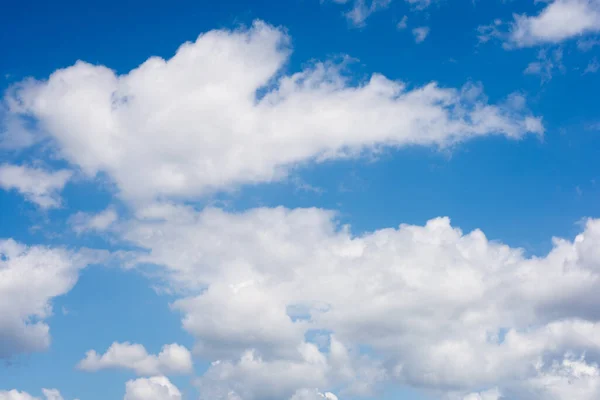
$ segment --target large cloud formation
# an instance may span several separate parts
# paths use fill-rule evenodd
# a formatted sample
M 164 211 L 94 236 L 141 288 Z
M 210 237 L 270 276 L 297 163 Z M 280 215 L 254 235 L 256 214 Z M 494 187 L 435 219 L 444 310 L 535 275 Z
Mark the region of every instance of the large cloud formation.
M 0 241 L 0 359 L 24 352 L 45 350 L 50 344 L 49 326 L 43 320 L 52 314 L 51 299 L 68 292 L 76 283 L 80 269 L 91 263 L 99 262 L 103 254 L 99 252 L 84 251 L 74 252 L 58 248 L 49 248 L 42 246 L 26 246 L 11 239 Z
M 584 229 L 573 241 L 555 239 L 553 250 L 543 257 L 526 257 L 521 250 L 488 240 L 479 229 L 466 234 L 451 226 L 447 218 L 432 219 L 423 226 L 404 225 L 355 236 L 335 223 L 335 214 L 321 209 L 256 209 L 233 214 L 216 209 L 196 210 L 178 205 L 160 204 L 138 210 L 136 219 L 118 225 L 113 232 L 148 251 L 137 258 L 139 263 L 164 265 L 170 285 L 192 293 L 172 305 L 183 313 L 183 327 L 197 338 L 196 353 L 214 362 L 198 384 L 204 399 L 238 398 L 248 400 L 289 398 L 299 391 L 341 389 L 341 394 L 367 394 L 381 382 L 390 381 L 435 390 L 461 398 L 491 398 L 496 393 L 517 393 L 519 399 L 570 399 L 567 382 L 575 382 L 580 398 L 594 398 L 599 384 L 596 361 L 600 360 L 599 286 L 600 260 L 600 220 L 589 220 Z M 468 393 L 486 387 L 485 392 Z
M 268 182 L 283 178 L 291 167 L 300 163 L 354 156 L 388 147 L 412 145 L 446 145 L 494 133 L 517 139 L 529 132 L 541 133 L 543 129 L 540 119 L 530 116 L 525 109 L 523 99 L 515 94 L 499 105 L 489 105 L 479 86 L 470 83 L 461 89 L 441 88 L 434 82 L 410 90 L 404 83 L 376 74 L 356 85 L 344 72 L 343 64 L 316 63 L 297 73 L 286 75 L 284 69 L 291 50 L 285 31 L 258 21 L 248 29 L 211 31 L 200 36 L 195 42 L 182 45 L 171 60 L 153 57 L 127 74 L 117 75 L 107 67 L 78 62 L 73 66 L 54 72 L 47 81 L 25 81 L 8 91 L 5 102 L 10 119 L 33 118 L 39 131 L 51 136 L 60 155 L 91 177 L 102 171 L 112 178 L 127 199 L 136 201 L 164 197 L 188 198 L 249 183 Z

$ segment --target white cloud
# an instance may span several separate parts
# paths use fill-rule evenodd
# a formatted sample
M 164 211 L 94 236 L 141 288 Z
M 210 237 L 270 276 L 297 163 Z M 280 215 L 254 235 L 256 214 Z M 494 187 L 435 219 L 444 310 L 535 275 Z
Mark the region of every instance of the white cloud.
M 597 364 L 590 364 L 585 361 L 583 357 L 577 359 L 568 353 L 562 361 L 555 360 L 547 370 L 543 370 L 543 364 L 538 365 L 539 375 L 527 382 L 528 390 L 533 392 L 532 398 L 541 398 L 549 400 L 562 400 L 566 399 L 593 400 L 600 398 L 600 370 Z
M 514 21 L 511 25 L 509 34 L 507 39 L 510 44 L 519 47 L 526 47 L 544 44 L 553 44 L 592 33 L 600 31 L 600 2 L 596 0 L 555 0 L 547 5 L 539 14 L 534 16 L 516 15 Z
M 0 187 L 6 190 L 16 190 L 24 196 L 29 201 L 35 203 L 42 208 L 52 208 L 61 206 L 60 192 L 72 176 L 72 172 L 67 170 L 61 170 L 53 172 L 49 172 L 42 169 L 30 167 L 5 164 L 0 165 Z
M 301 389 L 294 394 L 290 400 L 324 400 L 322 399 L 329 400 L 338 400 L 338 397 L 331 393 L 330 392 L 322 393 L 317 390 Z
M 8 391 L 0 391 L 0 400 L 39 400 L 25 392 L 20 392 L 16 390 L 12 390 Z
M 363 26 L 367 18 L 373 13 L 380 10 L 387 8 L 391 2 L 391 0 L 354 0 L 353 6 L 351 10 L 345 13 L 345 15 L 352 24 L 356 26 Z
M 0 390 L 0 400 L 39 400 L 39 398 L 31 395 L 25 392 L 21 392 L 16 390 L 4 391 Z M 63 398 L 58 390 L 54 389 L 42 389 L 42 392 L 46 400 L 63 400 Z
M 555 239 L 553 250 L 543 257 L 526 257 L 521 250 L 490 241 L 478 230 L 466 234 L 451 226 L 447 218 L 432 219 L 424 226 L 403 225 L 395 229 L 384 229 L 354 237 L 346 227 L 337 227 L 333 213 L 318 209 L 257 209 L 234 214 L 210 208 L 200 212 L 181 206 L 162 204 L 138 210 L 137 220 L 122 224 L 115 230 L 132 243 L 149 249 L 138 261 L 163 265 L 172 285 L 196 293 L 179 300 L 172 306 L 183 313 L 183 327 L 197 338 L 197 353 L 210 360 L 218 360 L 200 381 L 213 399 L 225 398 L 232 391 L 242 398 L 289 398 L 298 390 L 343 388 L 341 393 L 368 393 L 374 385 L 386 380 L 442 391 L 449 389 L 466 393 L 496 387 L 504 393 L 536 378 L 540 358 L 548 364 L 563 359 L 564 353 L 585 354 L 592 363 L 600 359 L 600 326 L 597 306 L 600 299 L 600 220 L 589 220 L 583 232 L 574 241 Z M 264 379 L 274 373 L 281 374 L 274 385 L 265 388 Z
M 79 270 L 88 264 L 100 261 L 103 253 L 83 251 L 76 253 L 61 249 L 38 246 L 25 246 L 10 239 L 0 241 L 0 358 L 9 357 L 18 353 L 45 350 L 50 343 L 49 326 L 43 321 L 52 314 L 51 299 L 68 292 L 77 281 Z
M 397 28 L 398 30 L 402 30 L 407 28 L 408 16 L 405 15 L 397 24 Z
M 112 208 L 110 207 L 96 214 L 92 214 L 81 212 L 79 212 L 69 218 L 69 222 L 76 233 L 80 234 L 88 231 L 99 232 L 103 232 L 110 228 L 110 226 L 116 222 L 118 218 L 118 213 Z
M 584 71 L 584 74 L 591 73 L 596 73 L 599 69 L 600 71 L 600 63 L 596 57 L 589 62 Z
M 63 400 L 63 398 L 60 393 L 57 389 L 44 389 L 46 388 L 42 389 L 42 393 L 43 393 L 47 400 Z
M 115 368 L 130 369 L 139 375 L 159 375 L 186 374 L 192 372 L 192 358 L 190 352 L 184 347 L 175 343 L 163 346 L 161 352 L 157 355 L 149 355 L 143 345 L 138 344 L 124 343 L 120 343 L 114 342 L 104 354 L 100 355 L 95 351 L 91 350 L 87 352 L 85 357 L 78 365 L 79 369 L 87 371 L 97 371 L 103 369 Z
M 391 4 L 392 0 L 331 0 L 336 3 L 341 4 L 353 3 L 351 9 L 344 14 L 351 24 L 355 26 L 361 27 L 365 25 L 368 18 L 375 12 L 386 9 Z M 405 2 L 409 4 L 413 10 L 420 11 L 426 9 L 432 4 L 433 0 L 405 0 Z
M 179 390 L 164 376 L 155 376 L 157 377 L 146 378 L 142 378 L 135 380 L 131 380 L 126 383 L 126 393 L 123 400 L 181 400 L 182 396 Z
M 537 75 L 541 77 L 543 83 L 552 79 L 553 75 L 556 71 L 565 72 L 565 68 L 562 62 L 563 54 L 562 49 L 558 48 L 548 54 L 548 51 L 544 49 L 539 51 L 538 54 L 537 61 L 531 62 L 524 71 L 524 74 Z
M 541 120 L 532 117 L 523 109 L 510 108 L 507 104 L 489 105 L 483 93 L 474 98 L 471 83 L 462 89 L 441 88 L 435 82 L 413 89 L 376 73 L 360 85 L 353 85 L 340 71 L 342 66 L 329 63 L 318 63 L 294 75 L 280 74 L 290 55 L 289 39 L 282 30 L 257 21 L 250 29 L 212 31 L 200 36 L 196 42 L 184 44 L 170 60 L 153 57 L 126 75 L 117 75 L 110 69 L 81 62 L 53 73 L 47 81 L 25 81 L 12 90 L 6 99 L 12 117 L 30 115 L 55 141 L 60 155 L 91 177 L 102 171 L 112 178 L 127 199 L 140 200 L 169 197 L 188 198 L 241 185 L 283 179 L 290 168 L 303 163 L 358 156 L 367 152 L 410 145 L 443 146 L 482 136 L 498 134 L 517 139 L 529 132 L 542 133 Z M 264 92 L 262 97 L 256 98 L 257 91 Z
M 429 31 L 430 31 L 429 27 L 417 27 L 412 30 L 412 32 L 415 38 L 415 43 L 420 43 L 424 41 L 427 37 L 429 35 Z

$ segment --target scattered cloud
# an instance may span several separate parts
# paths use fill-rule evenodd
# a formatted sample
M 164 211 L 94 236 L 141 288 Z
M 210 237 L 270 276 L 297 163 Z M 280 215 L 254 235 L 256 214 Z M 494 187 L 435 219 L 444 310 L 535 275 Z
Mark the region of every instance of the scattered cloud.
M 530 47 L 548 44 L 558 44 L 574 38 L 581 38 L 578 43 L 582 46 L 589 44 L 584 37 L 590 34 L 600 32 L 600 3 L 596 0 L 556 0 L 552 1 L 539 1 L 547 5 L 536 15 L 515 15 L 513 21 L 507 24 L 498 18 L 492 24 L 480 26 L 478 30 L 480 42 L 486 42 L 493 38 L 502 40 L 506 48 L 521 47 Z
M 341 71 L 342 66 L 330 62 L 318 63 L 292 75 L 279 75 L 290 54 L 289 39 L 282 30 L 257 21 L 250 29 L 212 31 L 200 36 L 196 42 L 184 44 L 169 61 L 153 57 L 127 74 L 118 76 L 110 69 L 81 62 L 53 73 L 47 81 L 26 81 L 17 86 L 6 101 L 14 118 L 24 115 L 34 118 L 54 140 L 59 154 L 89 177 L 105 172 L 117 185 L 123 197 L 134 202 L 145 202 L 157 198 L 191 198 L 213 191 L 229 190 L 239 185 L 279 180 L 285 178 L 290 167 L 303 163 L 359 156 L 381 148 L 412 145 L 444 146 L 478 137 L 496 134 L 518 139 L 529 132 L 542 133 L 541 121 L 522 109 L 507 108 L 504 104 L 489 105 L 482 93 L 479 97 L 464 96 L 474 86 L 468 83 L 463 89 L 443 88 L 434 82 L 411 89 L 401 82 L 376 74 L 358 85 L 351 84 Z M 417 38 L 424 38 L 424 31 L 418 31 Z M 257 90 L 266 89 L 257 99 Z
M 584 74 L 593 73 L 597 73 L 600 68 L 600 63 L 597 58 L 593 58 L 588 64 L 585 69 L 584 72 Z
M 72 175 L 72 171 L 62 170 L 51 172 L 38 168 L 6 164 L 0 165 L 0 187 L 6 190 L 16 190 L 21 194 L 29 201 L 36 204 L 43 209 L 55 208 L 61 206 L 61 199 L 59 193 L 64 187 Z
M 35 397 L 25 392 L 21 392 L 16 390 L 4 391 L 0 391 L 0 400 L 40 400 L 40 397 Z M 42 392 L 46 400 L 63 400 L 63 398 L 58 390 L 54 389 L 42 389 Z
M 398 30 L 402 30 L 407 28 L 408 16 L 405 15 L 397 24 L 396 26 Z
M 510 43 L 518 47 L 526 47 L 549 43 L 554 44 L 570 39 L 583 36 L 583 35 L 600 31 L 600 3 L 596 0 L 557 0 L 550 2 L 537 16 L 516 15 L 511 27 L 509 37 Z
M 118 220 L 118 215 L 114 208 L 110 207 L 100 212 L 95 214 L 79 212 L 69 218 L 69 222 L 75 232 L 79 234 L 90 231 L 93 232 L 101 232 L 105 231 Z
M 553 75 L 556 71 L 563 73 L 565 72 L 565 68 L 562 62 L 563 56 L 563 52 L 561 48 L 558 48 L 550 52 L 545 49 L 539 51 L 538 54 L 537 61 L 531 62 L 524 71 L 525 74 L 536 75 L 540 76 L 542 83 L 546 82 L 552 79 Z
M 26 246 L 11 239 L 0 241 L 0 358 L 7 358 L 19 353 L 45 350 L 50 344 L 49 326 L 43 321 L 52 314 L 51 299 L 68 292 L 77 281 L 79 270 L 89 264 L 99 262 L 104 255 L 102 252 L 90 251 L 71 252 L 63 249 L 38 246 Z
M 379 10 L 387 8 L 391 2 L 391 0 L 355 0 L 351 10 L 345 13 L 345 15 L 352 24 L 357 27 L 364 26 L 367 18 L 373 13 Z
M 192 358 L 190 352 L 184 347 L 177 344 L 164 345 L 159 355 L 149 355 L 143 345 L 138 344 L 124 343 L 120 343 L 114 342 L 102 356 L 93 350 L 88 351 L 84 359 L 78 363 L 78 368 L 81 370 L 92 372 L 104 369 L 132 369 L 136 374 L 147 376 L 156 375 L 189 374 L 192 370 Z
M 420 43 L 424 41 L 427 37 L 429 35 L 430 29 L 429 27 L 417 27 L 412 30 L 412 32 L 415 38 L 415 43 Z
M 374 13 L 388 8 L 392 1 L 393 0 L 331 0 L 334 2 L 340 4 L 346 4 L 351 3 L 351 8 L 344 13 L 345 16 L 354 27 L 362 27 L 366 25 L 366 20 Z M 418 11 L 424 10 L 430 6 L 434 0 L 405 0 L 406 3 L 410 5 L 413 10 Z

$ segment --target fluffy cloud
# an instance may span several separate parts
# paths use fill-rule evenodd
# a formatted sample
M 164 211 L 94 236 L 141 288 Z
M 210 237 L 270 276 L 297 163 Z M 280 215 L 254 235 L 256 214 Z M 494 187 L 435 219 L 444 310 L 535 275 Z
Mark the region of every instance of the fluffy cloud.
M 536 16 L 515 15 L 515 20 L 511 28 L 509 40 L 518 47 L 532 46 L 547 43 L 556 43 L 586 34 L 600 31 L 600 2 L 596 0 L 555 0 L 548 5 Z
M 135 380 L 128 381 L 126 384 L 126 393 L 123 400 L 181 400 L 182 396 L 179 390 L 164 376 L 155 376 L 157 377 L 146 378 L 142 378 Z
M 184 347 L 177 344 L 172 344 L 163 346 L 162 351 L 157 355 L 152 355 L 148 354 L 144 346 L 138 344 L 122 343 L 114 342 L 104 354 L 100 355 L 95 351 L 91 350 L 87 352 L 85 357 L 78 365 L 79 369 L 87 371 L 94 371 L 111 368 L 117 368 L 130 369 L 134 371 L 139 375 L 160 375 L 181 374 L 190 373 L 192 370 L 192 360 L 190 352 Z
M 597 364 L 590 364 L 585 361 L 583 357 L 577 359 L 571 355 L 567 355 L 562 361 L 553 361 L 551 367 L 546 371 L 542 371 L 543 364 L 538 365 L 539 375 L 527 382 L 529 389 L 537 396 L 534 398 L 541 398 L 551 400 L 575 399 L 582 400 L 591 400 L 600 398 L 600 370 Z
M 72 172 L 65 170 L 50 172 L 37 168 L 6 164 L 0 165 L 0 188 L 7 190 L 16 190 L 24 196 L 27 200 L 32 202 L 43 208 L 49 208 L 58 207 L 62 204 L 59 193 L 63 188 L 72 175 Z
M 39 398 L 31 395 L 25 392 L 20 392 L 16 390 L 4 391 L 0 391 L 0 400 L 39 400 Z M 63 398 L 58 390 L 54 389 L 42 389 L 42 393 L 44 394 L 46 400 L 63 400 Z
M 154 56 L 126 75 L 117 75 L 107 67 L 78 62 L 73 66 L 54 72 L 47 81 L 25 81 L 10 90 L 5 100 L 12 118 L 33 117 L 42 131 L 48 133 L 56 143 L 61 156 L 77 166 L 90 177 L 100 172 L 108 173 L 127 199 L 143 200 L 168 197 L 187 198 L 244 184 L 273 181 L 285 177 L 290 167 L 307 162 L 358 156 L 384 148 L 411 145 L 446 145 L 495 133 L 518 139 L 528 132 L 542 133 L 541 121 L 529 115 L 520 101 L 489 105 L 480 87 L 469 84 L 461 89 L 441 88 L 435 83 L 409 89 L 405 84 L 375 74 L 361 84 L 353 85 L 343 71 L 343 66 L 330 63 L 316 63 L 303 71 L 290 75 L 281 74 L 290 54 L 289 39 L 282 30 L 257 21 L 249 29 L 211 31 L 180 47 L 169 61 Z
M 47 400 L 63 400 L 63 398 L 60 393 L 57 389 L 47 389 L 43 388 L 42 391 Z
M 37 400 L 36 398 L 32 396 L 25 392 L 20 392 L 16 390 L 11 390 L 9 391 L 0 391 L 0 400 Z
M 61 249 L 38 246 L 26 246 L 11 240 L 0 240 L 0 358 L 8 357 L 17 353 L 44 350 L 50 343 L 49 327 L 43 320 L 52 314 L 51 299 L 68 292 L 77 281 L 79 270 L 88 264 L 100 261 L 103 253 L 83 251 L 76 253 Z
M 515 15 L 514 20 L 509 26 L 508 32 L 502 30 L 503 21 L 497 20 L 490 25 L 478 27 L 480 40 L 484 42 L 492 38 L 499 38 L 504 41 L 506 47 L 528 47 L 546 44 L 554 44 L 600 31 L 600 2 L 596 0 L 554 0 L 544 7 L 539 14 L 534 16 L 522 15 Z
M 589 220 L 582 233 L 572 241 L 555 238 L 553 250 L 543 257 L 526 257 L 521 250 L 488 240 L 480 230 L 466 234 L 451 226 L 447 218 L 435 218 L 423 226 L 403 225 L 354 237 L 347 227 L 338 227 L 333 213 L 318 209 L 256 209 L 234 214 L 211 208 L 198 212 L 186 207 L 161 204 L 140 210 L 136 220 L 118 226 L 119 233 L 130 242 L 148 249 L 138 262 L 164 265 L 172 285 L 197 293 L 177 301 L 173 306 L 183 313 L 183 327 L 196 337 L 199 355 L 217 361 L 200 381 L 213 399 L 225 398 L 230 391 L 244 398 L 289 398 L 298 390 L 342 388 L 342 393 L 366 393 L 379 382 L 387 380 L 436 390 L 469 393 L 475 389 L 499 387 L 500 391 L 522 389 L 518 398 L 528 399 L 524 384 L 547 374 L 554 375 L 553 362 L 561 362 L 567 353 L 586 356 L 587 363 L 600 359 L 599 285 L 600 261 L 600 220 Z M 280 374 L 276 385 L 263 385 L 273 373 Z

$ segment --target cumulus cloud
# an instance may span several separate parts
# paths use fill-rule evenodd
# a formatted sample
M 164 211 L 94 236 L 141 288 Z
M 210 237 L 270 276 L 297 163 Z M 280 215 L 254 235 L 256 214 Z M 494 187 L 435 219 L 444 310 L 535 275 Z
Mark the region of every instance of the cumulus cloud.
M 596 363 L 587 363 L 583 357 L 576 358 L 568 353 L 563 360 L 555 360 L 547 370 L 543 371 L 543 364 L 537 365 L 540 374 L 526 383 L 531 391 L 539 398 L 551 400 L 576 399 L 581 400 L 591 400 L 600 398 L 600 370 Z
M 9 391 L 0 391 L 0 400 L 36 400 L 36 398 L 32 396 L 25 392 L 21 392 L 16 390 L 11 390 Z
M 0 391 L 0 400 L 40 400 L 39 397 L 35 397 L 25 392 L 21 392 L 13 389 L 9 391 Z M 57 389 L 42 389 L 42 392 L 46 400 L 64 400 L 60 393 Z
M 210 31 L 202 35 L 194 42 L 183 44 L 172 59 L 151 58 L 127 74 L 117 75 L 107 67 L 78 62 L 73 66 L 56 71 L 45 81 L 26 80 L 8 92 L 5 101 L 12 118 L 33 117 L 41 129 L 53 138 L 60 155 L 91 177 L 102 172 L 112 178 L 126 199 L 147 201 L 156 198 L 191 198 L 212 191 L 226 190 L 239 185 L 284 179 L 290 167 L 304 163 L 359 156 L 367 152 L 409 145 L 444 146 L 477 137 L 495 134 L 517 139 L 529 132 L 541 133 L 543 129 L 540 119 L 533 117 L 523 108 L 514 108 L 505 103 L 490 105 L 478 86 L 469 83 L 462 89 L 442 88 L 434 82 L 414 89 L 376 73 L 358 85 L 347 78 L 342 65 L 329 62 L 317 63 L 297 73 L 286 75 L 281 72 L 290 55 L 289 37 L 282 30 L 257 21 L 248 29 Z
M 533 46 L 548 43 L 558 43 L 565 40 L 600 31 L 600 3 L 596 0 L 555 0 L 549 4 L 536 16 L 517 15 L 511 27 L 509 39 L 511 43 L 519 47 Z
M 505 43 L 505 47 L 529 47 L 547 44 L 557 44 L 570 39 L 580 38 L 600 31 L 600 2 L 596 0 L 556 0 L 543 3 L 549 3 L 536 15 L 515 15 L 513 20 L 506 28 L 501 20 L 495 20 L 492 24 L 478 27 L 480 41 L 485 42 L 493 38 L 502 39 Z
M 223 399 L 264 400 L 287 399 L 298 400 L 309 400 L 318 399 L 337 400 L 337 396 L 329 392 L 322 393 L 316 388 L 330 385 L 331 381 L 338 380 L 344 374 L 353 373 L 352 378 L 359 379 L 348 359 L 347 349 L 333 338 L 331 345 L 331 351 L 327 354 L 322 353 L 315 344 L 303 342 L 299 345 L 295 353 L 290 358 L 266 359 L 254 350 L 246 350 L 238 360 L 218 360 L 213 362 L 207 372 L 197 381 L 202 399 Z
M 0 187 L 6 190 L 16 190 L 21 194 L 29 201 L 34 203 L 44 209 L 58 207 L 61 205 L 61 199 L 59 193 L 63 188 L 72 175 L 72 171 L 62 170 L 51 172 L 38 168 L 6 164 L 0 165 Z
M 138 211 L 136 220 L 121 224 L 117 229 L 126 240 L 148 250 L 138 261 L 163 265 L 172 285 L 195 293 L 176 301 L 173 306 L 183 313 L 183 327 L 195 336 L 199 355 L 214 362 L 200 381 L 207 398 L 221 399 L 234 392 L 241 398 L 279 399 L 292 397 L 298 390 L 341 390 L 340 394 L 367 393 L 380 382 L 396 382 L 443 392 L 470 393 L 483 388 L 519 391 L 518 399 L 531 399 L 531 384 L 541 376 L 556 375 L 553 362 L 562 362 L 566 354 L 586 355 L 586 362 L 596 363 L 600 358 L 599 286 L 600 260 L 600 220 L 589 220 L 582 233 L 573 240 L 555 239 L 553 249 L 543 257 L 527 257 L 521 250 L 488 240 L 479 229 L 466 234 L 452 226 L 447 218 L 435 218 L 423 226 L 406 225 L 353 236 L 348 227 L 337 226 L 334 213 L 319 209 L 257 209 L 232 214 L 214 208 L 198 211 L 182 206 L 159 204 Z M 492 391 L 471 393 L 487 400 Z M 278 376 L 273 385 L 263 385 L 274 374 Z M 593 373 L 584 382 L 595 380 Z M 566 370 L 565 374 L 576 374 L 575 370 Z
M 175 343 L 163 346 L 162 351 L 157 355 L 149 355 L 143 345 L 138 344 L 124 343 L 119 343 L 115 342 L 109 347 L 105 353 L 101 355 L 93 350 L 87 351 L 85 358 L 77 364 L 79 369 L 87 371 L 95 371 L 112 368 L 131 369 L 137 374 L 147 376 L 156 375 L 186 374 L 192 372 L 192 358 L 190 352 L 184 347 Z
M 142 378 L 135 380 L 131 380 L 126 383 L 126 393 L 123 400 L 181 400 L 182 396 L 179 390 L 164 376 L 155 376 L 157 377 L 146 378 Z
M 11 239 L 0 241 L 0 359 L 19 353 L 44 350 L 50 345 L 49 326 L 43 321 L 52 314 L 51 300 L 55 297 L 67 293 L 77 281 L 79 270 L 88 264 L 101 261 L 102 253 L 81 251 L 77 253 L 57 248 L 49 248 L 41 246 L 26 246 Z

